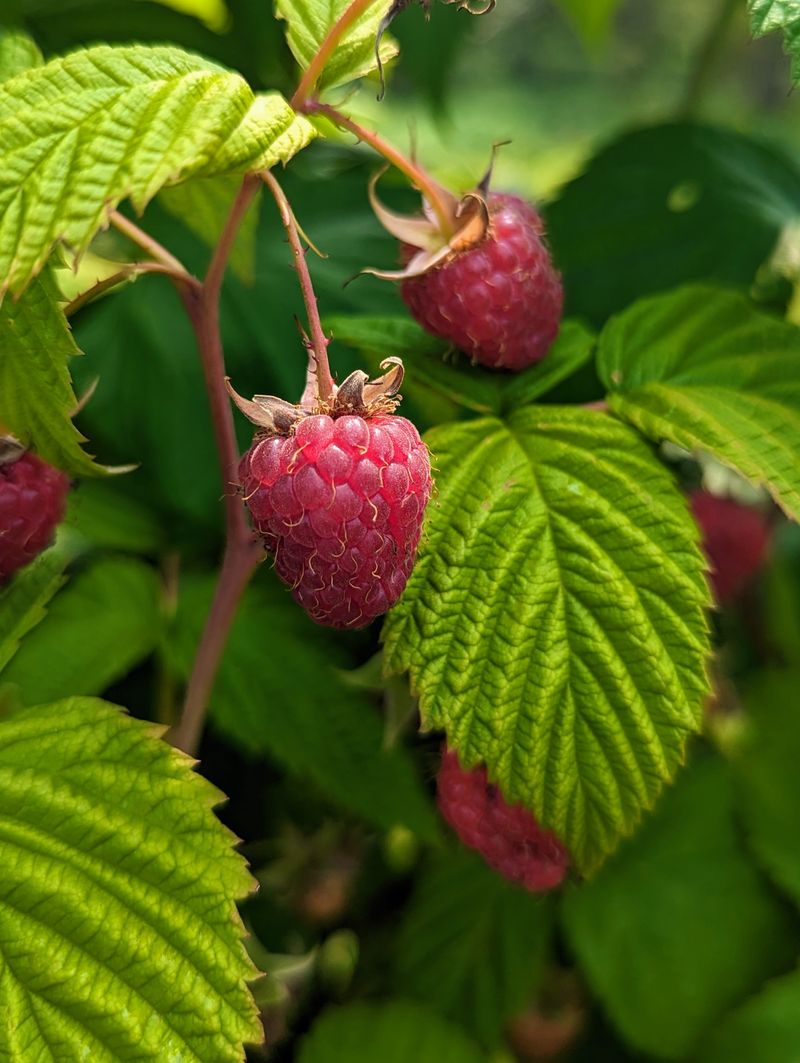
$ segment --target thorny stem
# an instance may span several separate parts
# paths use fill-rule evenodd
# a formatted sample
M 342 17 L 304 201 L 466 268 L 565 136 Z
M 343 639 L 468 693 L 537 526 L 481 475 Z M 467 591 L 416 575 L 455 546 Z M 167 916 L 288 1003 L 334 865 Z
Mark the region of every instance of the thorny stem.
M 303 76 L 290 102 L 294 110 L 301 110 L 313 92 L 324 68 L 344 35 L 350 28 L 370 7 L 374 0 L 351 0 L 350 4 L 329 30 Z
M 210 408 L 224 491 L 226 542 L 221 569 L 213 601 L 194 661 L 180 720 L 169 738 L 173 744 L 191 754 L 196 752 L 215 678 L 240 599 L 263 552 L 248 524 L 242 502 L 232 488 L 236 482 L 239 454 L 232 411 L 225 388 L 225 368 L 219 321 L 219 299 L 226 265 L 241 222 L 261 184 L 255 175 L 247 175 L 231 209 L 202 284 L 177 285 L 196 337 Z
M 318 395 L 320 400 L 324 402 L 333 397 L 335 385 L 331 372 L 327 352 L 328 340 L 322 327 L 317 302 L 306 259 L 306 251 L 302 246 L 297 224 L 290 205 L 279 183 L 269 171 L 265 171 L 260 175 L 274 197 L 282 220 L 293 255 L 295 271 L 297 272 L 306 309 L 311 338 L 311 353 L 315 361 Z
M 407 176 L 426 198 L 437 218 L 442 233 L 448 238 L 453 235 L 453 212 L 446 193 L 426 171 L 383 138 L 379 134 L 364 127 L 351 118 L 330 105 L 316 100 L 311 100 L 304 103 L 302 109 L 305 113 L 322 115 L 338 126 L 352 133 L 359 139 L 370 146 L 390 163 Z

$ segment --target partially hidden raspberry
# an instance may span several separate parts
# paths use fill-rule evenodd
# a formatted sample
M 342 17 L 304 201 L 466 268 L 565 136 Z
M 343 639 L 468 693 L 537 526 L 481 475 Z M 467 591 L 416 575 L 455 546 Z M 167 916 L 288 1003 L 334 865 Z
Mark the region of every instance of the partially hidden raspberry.
M 736 599 L 754 577 L 766 558 L 770 543 L 770 531 L 763 514 L 730 498 L 720 497 L 702 490 L 696 490 L 691 494 L 690 501 L 693 514 L 702 531 L 703 547 L 710 564 L 710 575 L 715 596 L 719 603 L 727 604 Z
M 489 225 L 483 240 L 468 249 L 456 252 L 426 273 L 403 280 L 400 293 L 412 314 L 427 331 L 449 341 L 486 367 L 519 371 L 544 358 L 559 330 L 563 301 L 562 285 L 543 239 L 543 222 L 533 206 L 513 195 L 493 193 L 488 196 Z M 417 250 L 409 245 L 402 245 L 403 260 L 407 263 Z
M 376 416 L 311 414 L 296 422 L 288 433 L 258 436 L 240 463 L 240 481 L 247 506 L 268 550 L 274 553 L 276 572 L 292 589 L 295 598 L 317 623 L 339 628 L 358 628 L 386 612 L 400 597 L 413 566 L 432 484 L 428 450 L 412 423 L 400 416 L 385 412 Z
M 67 476 L 28 451 L 13 460 L 0 462 L 0 580 L 5 580 L 17 570 L 29 563 L 51 543 L 56 527 L 63 518 L 66 498 L 70 484 Z
M 455 752 L 447 749 L 443 753 L 437 781 L 439 810 L 464 844 L 480 853 L 487 863 L 507 879 L 532 891 L 545 891 L 555 888 L 564 880 L 569 864 L 569 856 L 564 846 L 553 833 L 542 828 L 531 813 L 520 805 L 508 805 L 496 785 L 490 784 L 484 766 L 468 771 L 462 768 Z

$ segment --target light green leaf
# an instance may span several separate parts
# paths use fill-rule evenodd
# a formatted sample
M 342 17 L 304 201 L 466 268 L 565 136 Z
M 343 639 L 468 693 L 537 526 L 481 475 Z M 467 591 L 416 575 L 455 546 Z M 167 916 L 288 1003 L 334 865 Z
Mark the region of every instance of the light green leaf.
M 350 663 L 342 645 L 311 622 L 276 580 L 264 572 L 264 579 L 252 584 L 239 608 L 211 700 L 211 722 L 247 752 L 270 755 L 344 807 L 385 830 L 399 823 L 430 842 L 438 837 L 438 821 L 411 758 L 401 746 L 384 750 L 382 721 L 369 697 L 350 688 L 336 670 Z M 213 578 L 196 576 L 182 580 L 177 618 L 171 638 L 171 656 L 182 677 L 188 676 L 213 589 Z
M 166 209 L 185 223 L 190 230 L 211 247 L 215 246 L 222 231 L 241 183 L 240 178 L 233 175 L 212 178 L 196 179 L 162 189 L 158 199 Z M 229 260 L 230 267 L 244 282 L 250 284 L 254 280 L 256 247 L 260 200 L 256 199 L 247 212 L 240 226 Z
M 301 1043 L 298 1063 L 411 1063 L 487 1063 L 485 1056 L 460 1030 L 423 1007 L 402 1000 L 379 1004 L 356 1003 L 326 1011 Z
M 121 200 L 128 196 L 139 213 L 162 187 L 193 177 L 263 169 L 288 158 L 313 136 L 313 128 L 276 93 L 256 97 L 242 77 L 208 61 L 171 47 L 113 47 L 103 45 L 79 51 L 22 74 L 0 86 L 0 139 L 4 147 L 0 168 L 0 291 L 20 292 L 42 266 L 55 243 L 62 241 L 79 255 Z
M 667 440 L 691 450 L 704 450 L 757 484 L 763 484 L 790 516 L 800 519 L 800 328 L 754 310 L 744 296 L 697 285 L 642 300 L 612 320 L 600 336 L 598 364 L 602 380 L 612 390 L 608 400 L 613 411 L 656 441 Z
M 566 843 L 578 868 L 589 874 L 630 830 L 681 764 L 686 737 L 699 727 L 709 641 L 704 611 L 709 599 L 695 525 L 671 476 L 633 430 L 604 414 L 556 406 L 520 408 L 505 423 L 489 418 L 435 429 L 426 437 L 434 458 L 439 499 L 430 507 L 420 556 L 403 598 L 384 626 L 388 670 L 409 670 L 427 728 L 444 728 L 467 768 L 481 761 L 511 801 L 521 801 Z
M 42 64 L 43 60 L 41 52 L 33 40 L 25 32 L 9 29 L 5 29 L 0 25 L 0 83 L 5 81 L 24 71 Z
M 541 979 L 550 941 L 552 910 L 548 900 L 510 885 L 473 853 L 448 851 L 434 860 L 418 879 L 417 886 L 400 933 L 397 951 L 396 987 L 399 994 L 412 996 L 460 1024 L 480 1042 L 492 1048 L 500 1042 L 504 1022 L 528 1003 Z
M 792 60 L 792 74 L 795 81 L 800 80 L 800 0 L 749 0 L 748 4 L 753 35 L 759 37 L 776 30 L 783 30 L 785 50 Z
M 378 68 L 375 58 L 375 43 L 380 22 L 392 5 L 392 0 L 373 0 L 365 12 L 339 41 L 327 63 L 318 84 L 319 89 L 330 88 L 366 75 Z M 319 49 L 328 32 L 349 6 L 350 0 L 276 0 L 276 14 L 287 21 L 287 42 L 301 68 L 307 68 Z M 385 64 L 397 54 L 397 48 L 386 35 L 380 47 L 381 61 Z
M 727 768 L 721 761 L 707 757 L 693 764 L 670 791 L 637 836 L 622 847 L 592 883 L 572 889 L 565 898 L 563 914 L 571 946 L 590 985 L 627 1043 L 656 1058 L 684 1060 L 709 1026 L 768 977 L 784 970 L 798 946 L 794 921 L 755 870 L 741 844 L 733 813 L 733 790 Z
M 519 373 L 498 372 L 471 365 L 444 342 L 433 337 L 408 317 L 377 317 L 362 315 L 342 315 L 325 319 L 326 328 L 336 340 L 381 359 L 390 355 L 403 358 L 408 377 L 415 382 L 424 384 L 465 407 L 480 413 L 497 413 L 531 402 L 553 388 L 588 361 L 593 351 L 594 337 L 577 321 L 563 321 L 558 337 L 543 361 Z M 443 360 L 450 354 L 450 361 Z
M 703 1042 L 695 1058 L 697 1063 L 796 1063 L 800 1041 L 800 970 L 769 982 L 758 995 L 751 998 L 740 1008 L 724 1019 L 716 1030 Z
M 0 672 L 4 669 L 17 651 L 21 640 L 44 618 L 47 604 L 63 583 L 63 571 L 68 559 L 66 553 L 57 546 L 44 552 L 35 561 L 18 572 L 5 586 L 0 588 Z
M 55 466 L 76 475 L 100 475 L 112 471 L 94 463 L 80 446 L 84 438 L 74 426 L 71 419 L 77 403 L 71 384 L 68 366 L 71 357 L 80 354 L 63 313 L 58 304 L 58 293 L 51 278 L 43 275 L 17 300 L 6 298 L 0 307 L 0 422 L 25 444 L 33 447 L 41 457 Z
M 620 5 L 620 0 L 557 0 L 558 4 L 565 12 L 575 27 L 581 38 L 588 47 L 600 45 L 605 41 L 611 30 L 614 18 Z
M 261 1031 L 246 983 L 254 972 L 245 954 L 234 903 L 251 889 L 251 879 L 227 832 L 210 812 L 222 795 L 190 769 L 192 762 L 158 738 L 153 726 L 129 719 L 105 702 L 76 698 L 21 712 L 0 724 L 0 1013 L 0 1058 L 28 1063 L 83 1059 L 98 1063 L 181 1060 L 209 1063 L 237 1063 L 245 1058 L 241 1043 L 260 1040 Z
M 97 695 L 152 653 L 159 638 L 161 626 L 158 577 L 152 567 L 136 559 L 103 559 L 75 576 L 51 603 L 47 616 L 25 640 L 3 676 L 3 681 L 17 685 L 24 705 L 40 704 L 65 695 Z
M 777 883 L 800 904 L 800 853 L 797 842 L 797 810 L 800 803 L 800 778 L 797 770 L 800 754 L 800 721 L 797 714 L 796 694 L 800 677 L 797 671 L 788 670 L 765 675 L 746 691 L 745 701 L 750 722 L 749 738 L 737 761 L 741 812 L 752 849 Z

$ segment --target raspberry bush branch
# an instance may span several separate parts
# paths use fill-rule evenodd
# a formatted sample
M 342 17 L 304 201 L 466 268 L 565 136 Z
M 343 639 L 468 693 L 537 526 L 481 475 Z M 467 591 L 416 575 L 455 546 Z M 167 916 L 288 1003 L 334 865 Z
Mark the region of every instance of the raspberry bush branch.
M 292 253 L 294 266 L 298 277 L 307 314 L 310 336 L 309 356 L 313 360 L 314 376 L 316 381 L 317 397 L 323 402 L 329 401 L 334 394 L 335 386 L 330 368 L 327 350 L 328 340 L 322 327 L 316 298 L 306 259 L 306 251 L 302 245 L 297 224 L 293 212 L 286 196 L 277 180 L 268 170 L 260 175 L 275 199 Z
M 178 289 L 196 337 L 209 402 L 223 485 L 226 533 L 225 551 L 214 598 L 197 652 L 187 688 L 181 717 L 171 737 L 173 744 L 191 754 L 197 749 L 214 681 L 240 599 L 262 554 L 250 528 L 235 491 L 239 453 L 232 412 L 225 387 L 225 361 L 220 332 L 219 301 L 226 265 L 240 225 L 260 186 L 258 176 L 247 174 L 233 204 L 202 283 L 178 284 Z
M 405 175 L 410 181 L 425 197 L 436 217 L 443 235 L 452 236 L 455 230 L 455 221 L 449 195 L 424 169 L 405 155 L 376 132 L 368 129 L 350 117 L 329 104 L 314 99 L 306 102 L 302 109 L 305 114 L 323 116 L 339 127 L 346 130 L 371 147 L 388 162 Z

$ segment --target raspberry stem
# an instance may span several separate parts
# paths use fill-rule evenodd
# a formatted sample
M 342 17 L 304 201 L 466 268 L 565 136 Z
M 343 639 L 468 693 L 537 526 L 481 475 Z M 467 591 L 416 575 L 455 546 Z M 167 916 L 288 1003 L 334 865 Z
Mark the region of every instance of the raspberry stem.
M 316 298 L 306 259 L 306 251 L 302 245 L 296 220 L 284 191 L 271 172 L 265 171 L 260 175 L 275 199 L 293 255 L 295 269 L 297 273 L 307 314 L 311 340 L 309 350 L 309 357 L 313 362 L 313 370 L 317 383 L 317 394 L 320 402 L 328 402 L 335 394 L 335 384 L 331 372 L 327 352 L 328 340 L 322 327 Z
M 296 110 L 302 109 L 307 100 L 314 90 L 323 70 L 343 36 L 351 27 L 371 6 L 374 0 L 351 0 L 350 4 L 331 27 L 303 75 L 291 100 L 291 106 Z
M 453 236 L 455 229 L 454 211 L 457 201 L 431 177 L 424 169 L 401 152 L 377 133 L 366 128 L 347 115 L 328 104 L 315 100 L 308 100 L 301 109 L 309 115 L 317 114 L 327 118 L 336 125 L 352 133 L 361 141 L 368 144 L 392 165 L 402 172 L 424 196 L 436 216 L 442 235 L 447 239 Z
M 105 292 L 110 290 L 122 283 L 144 273 L 159 273 L 174 277 L 174 272 L 163 264 L 156 262 L 137 262 L 128 264 L 122 269 L 112 275 L 97 281 L 89 288 L 82 292 L 64 306 L 64 313 L 66 317 L 71 317 L 79 310 L 96 299 Z
M 168 272 L 173 279 L 191 285 L 198 285 L 197 281 L 176 257 L 174 256 L 155 239 L 119 212 L 115 210 L 109 213 L 109 221 L 116 229 L 148 254 Z

